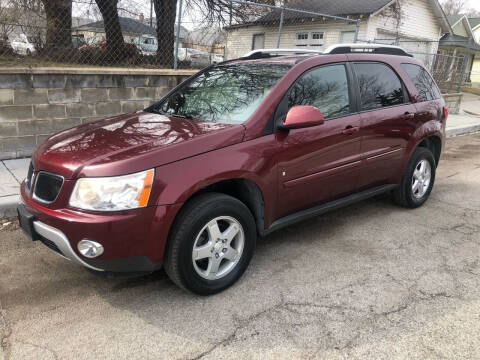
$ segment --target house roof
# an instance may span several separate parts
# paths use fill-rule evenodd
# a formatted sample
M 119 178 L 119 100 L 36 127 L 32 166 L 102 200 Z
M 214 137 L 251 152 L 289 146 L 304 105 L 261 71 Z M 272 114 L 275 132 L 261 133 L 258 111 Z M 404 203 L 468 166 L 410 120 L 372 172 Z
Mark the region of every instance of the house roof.
M 132 34 L 157 36 L 156 29 L 149 26 L 135 19 L 123 17 L 119 17 L 119 20 L 122 32 Z M 104 20 L 90 23 L 78 27 L 75 29 L 95 29 L 104 30 Z M 185 28 L 181 26 L 180 38 L 185 38 L 189 32 Z
M 447 16 L 449 23 L 452 28 L 453 33 L 454 33 L 453 29 L 458 23 L 462 22 L 463 26 L 466 31 L 470 36 L 471 37 L 473 37 L 472 27 L 471 26 L 468 18 L 463 14 L 459 14 L 457 15 L 453 15 Z
M 476 27 L 480 25 L 480 17 L 476 17 L 478 18 L 470 18 L 468 19 L 471 27 L 473 31 Z
M 328 0 L 293 0 L 288 2 L 288 7 L 332 15 L 349 15 L 370 14 L 384 7 L 393 1 L 389 0 L 334 0 L 336 1 Z
M 206 27 L 202 28 L 195 29 L 189 33 L 187 40 L 193 44 L 204 45 L 208 45 L 210 46 L 217 43 L 224 43 L 225 39 L 225 34 L 221 29 L 212 27 Z
M 456 14 L 458 15 L 448 15 L 447 18 L 448 21 L 451 26 L 453 26 L 461 20 L 464 15 L 460 14 Z
M 299 9 L 329 15 L 345 17 L 349 15 L 367 15 L 376 14 L 397 0 L 292 0 L 288 1 L 287 8 L 294 9 Z M 226 29 L 230 28 L 241 27 L 256 24 L 266 24 L 280 21 L 281 9 L 276 9 L 252 22 L 244 23 L 227 27 Z M 451 28 L 441 7 L 438 0 L 429 0 L 433 7 L 433 10 L 444 31 L 451 31 Z M 285 21 L 309 17 L 313 15 L 291 11 L 284 11 L 284 19 Z
M 190 33 L 190 31 L 185 28 L 185 27 L 181 25 L 180 28 L 180 39 L 187 39 Z M 150 26 L 150 17 L 146 18 L 145 17 L 142 23 L 146 25 L 146 26 Z M 157 22 L 156 17 L 152 17 L 151 19 L 152 23 L 152 25 L 156 30 L 157 24 Z M 175 24 L 175 28 L 174 32 L 176 35 L 177 25 L 178 24 Z
M 441 37 L 441 38 L 439 42 L 439 46 L 448 46 L 455 47 L 468 48 L 471 50 L 480 52 L 480 45 L 476 43 L 473 39 L 469 42 L 470 38 L 458 35 L 452 34 L 446 34 Z

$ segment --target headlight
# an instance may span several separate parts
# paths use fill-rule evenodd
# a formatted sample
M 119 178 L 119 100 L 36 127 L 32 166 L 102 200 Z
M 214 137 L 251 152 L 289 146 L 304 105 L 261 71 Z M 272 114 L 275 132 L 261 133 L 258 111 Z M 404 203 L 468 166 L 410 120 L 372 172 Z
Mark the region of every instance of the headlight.
M 144 171 L 127 175 L 113 177 L 81 178 L 77 180 L 69 202 L 70 206 L 87 210 L 104 211 L 112 211 L 132 209 L 146 206 L 148 202 L 152 186 L 154 175 L 154 169 Z

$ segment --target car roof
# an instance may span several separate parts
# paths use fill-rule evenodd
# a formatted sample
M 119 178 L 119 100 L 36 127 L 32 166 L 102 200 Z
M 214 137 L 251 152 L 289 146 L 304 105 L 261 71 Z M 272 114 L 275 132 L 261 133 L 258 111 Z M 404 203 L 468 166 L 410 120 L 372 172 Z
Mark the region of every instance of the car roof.
M 334 62 L 339 60 L 337 54 L 319 54 L 311 53 L 313 54 L 289 55 L 282 55 L 260 58 L 256 59 L 240 58 L 226 61 L 218 65 L 228 65 L 251 64 L 283 64 L 293 66 L 303 61 L 317 57 L 320 57 L 327 62 L 330 56 Z M 349 55 L 350 61 L 379 61 L 388 63 L 389 60 L 401 58 L 403 62 L 419 64 L 419 61 L 409 56 L 388 54 L 368 53 L 363 53 L 360 52 L 356 53 L 343 54 L 345 55 Z
M 268 57 L 255 59 L 240 58 L 227 61 L 221 64 L 229 65 L 246 64 L 277 64 L 294 65 L 304 60 L 311 58 L 315 56 L 319 56 L 319 54 L 304 54 L 300 55 L 285 55 Z

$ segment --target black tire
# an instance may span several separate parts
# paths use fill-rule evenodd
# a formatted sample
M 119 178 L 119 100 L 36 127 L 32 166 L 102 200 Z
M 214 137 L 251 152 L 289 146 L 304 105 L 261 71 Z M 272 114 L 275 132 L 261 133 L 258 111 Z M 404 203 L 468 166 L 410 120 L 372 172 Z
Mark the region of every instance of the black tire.
M 396 203 L 407 208 L 416 208 L 423 205 L 428 198 L 432 190 L 435 179 L 436 165 L 434 157 L 432 153 L 429 149 L 423 147 L 419 147 L 413 153 L 408 163 L 400 184 L 393 192 L 393 198 Z M 420 197 L 415 196 L 412 189 L 413 174 L 417 166 L 422 160 L 426 160 L 430 164 L 431 176 L 429 185 L 425 193 Z
M 201 295 L 209 295 L 217 293 L 227 288 L 236 282 L 242 275 L 248 266 L 254 252 L 257 237 L 255 220 L 247 207 L 237 199 L 221 193 L 206 193 L 193 198 L 181 211 L 173 224 L 168 243 L 164 262 L 165 270 L 172 281 L 185 290 Z M 243 251 L 238 262 L 228 274 L 221 278 L 213 280 L 205 279 L 198 274 L 193 264 L 192 255 L 195 239 L 205 225 L 211 220 L 221 216 L 226 216 L 236 219 L 241 225 L 243 229 L 244 239 Z

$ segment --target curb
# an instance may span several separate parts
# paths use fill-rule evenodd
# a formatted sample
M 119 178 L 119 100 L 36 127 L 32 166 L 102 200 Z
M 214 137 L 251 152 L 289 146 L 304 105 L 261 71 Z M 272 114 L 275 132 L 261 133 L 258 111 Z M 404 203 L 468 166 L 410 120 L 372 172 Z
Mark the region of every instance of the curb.
M 464 112 L 469 115 L 474 115 L 472 116 L 480 117 L 480 114 L 478 113 L 463 109 L 463 113 Z
M 16 209 L 19 202 L 19 195 L 12 195 L 8 196 L 2 197 L 0 199 L 0 218 L 7 217 L 12 217 L 16 216 Z
M 446 137 L 453 137 L 461 135 L 467 135 L 465 134 L 475 133 L 480 131 L 480 124 L 476 124 L 478 125 L 467 126 L 454 128 L 447 130 L 446 131 Z

